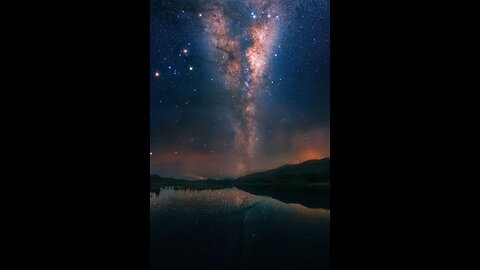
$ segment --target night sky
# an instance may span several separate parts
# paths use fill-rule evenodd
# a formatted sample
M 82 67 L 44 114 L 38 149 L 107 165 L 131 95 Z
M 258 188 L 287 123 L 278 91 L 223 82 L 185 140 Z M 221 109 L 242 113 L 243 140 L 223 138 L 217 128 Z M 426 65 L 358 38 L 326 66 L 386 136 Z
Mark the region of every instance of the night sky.
M 330 156 L 330 1 L 300 0 L 175 0 L 168 1 L 151 0 L 150 31 L 151 35 L 150 84 L 150 169 L 152 173 L 167 177 L 182 177 L 191 179 L 235 177 L 252 172 L 270 169 L 289 163 L 294 163 Z

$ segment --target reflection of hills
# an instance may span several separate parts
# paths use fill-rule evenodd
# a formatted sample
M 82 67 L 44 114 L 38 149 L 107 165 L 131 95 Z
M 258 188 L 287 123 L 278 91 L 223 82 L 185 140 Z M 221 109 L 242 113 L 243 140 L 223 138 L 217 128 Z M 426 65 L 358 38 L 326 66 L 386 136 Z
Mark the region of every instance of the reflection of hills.
M 329 194 L 330 182 L 330 159 L 326 158 L 319 160 L 311 160 L 295 165 L 287 165 L 271 170 L 252 174 L 238 178 L 235 182 L 235 186 L 243 190 L 256 195 L 270 196 L 286 203 L 299 203 L 305 206 L 315 208 L 330 208 L 330 198 Z
M 330 208 L 330 198 L 329 194 L 330 184 L 330 158 L 325 158 L 318 160 L 310 160 L 299 164 L 291 165 L 285 165 L 278 168 L 262 172 L 255 173 L 240 177 L 235 180 L 216 180 L 212 179 L 191 181 L 182 179 L 166 178 L 155 175 L 150 176 L 150 190 L 156 190 L 165 187 L 174 187 L 184 189 L 219 189 L 234 186 L 249 193 L 271 197 L 287 203 L 299 203 L 307 207 L 320 208 Z
M 237 187 L 242 190 L 255 195 L 266 196 L 276 199 L 285 203 L 297 203 L 310 208 L 319 208 L 330 209 L 330 195 L 328 190 L 318 189 L 309 190 L 307 189 L 285 188 L 278 188 L 267 186 L 243 185 Z
M 154 265 L 153 269 L 275 269 L 328 269 L 329 257 L 330 211 L 322 209 L 310 209 L 297 204 L 287 204 L 272 198 L 254 195 L 235 188 L 218 190 L 184 190 L 162 189 L 156 197 L 150 199 L 151 257 Z

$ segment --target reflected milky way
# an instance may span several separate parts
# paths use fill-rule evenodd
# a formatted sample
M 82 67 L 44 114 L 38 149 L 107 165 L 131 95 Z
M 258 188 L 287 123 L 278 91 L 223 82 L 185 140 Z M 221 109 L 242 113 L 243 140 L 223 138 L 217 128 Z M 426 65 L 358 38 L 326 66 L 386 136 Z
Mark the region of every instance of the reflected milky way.
M 294 214 L 299 214 L 314 217 L 321 217 L 329 220 L 329 210 L 320 208 L 316 209 L 306 207 L 299 204 L 287 204 L 272 198 L 264 196 L 257 196 L 243 191 L 236 188 L 212 190 L 176 190 L 171 187 L 166 189 L 161 189 L 159 193 L 151 192 L 150 204 L 153 211 L 167 211 L 190 212 L 206 211 L 211 212 L 220 209 L 227 211 L 234 211 L 250 209 L 256 207 L 273 209 Z
M 263 171 L 284 165 L 330 156 L 330 53 L 329 0 L 150 0 L 150 29 L 151 37 L 150 56 L 150 172 L 161 176 L 196 180 L 208 178 L 233 178 L 257 171 Z M 186 269 L 330 269 L 330 223 L 329 194 L 321 194 L 316 191 L 300 193 L 245 185 L 241 189 L 189 190 L 162 189 L 150 196 L 150 270 Z
M 329 269 L 329 253 L 330 211 L 323 209 L 311 209 L 298 204 L 286 204 L 268 197 L 258 196 L 234 188 L 218 190 L 185 190 L 163 189 L 157 194 L 151 192 L 150 207 L 150 224 L 152 269 L 314 269 Z M 183 259 L 188 254 L 188 260 Z

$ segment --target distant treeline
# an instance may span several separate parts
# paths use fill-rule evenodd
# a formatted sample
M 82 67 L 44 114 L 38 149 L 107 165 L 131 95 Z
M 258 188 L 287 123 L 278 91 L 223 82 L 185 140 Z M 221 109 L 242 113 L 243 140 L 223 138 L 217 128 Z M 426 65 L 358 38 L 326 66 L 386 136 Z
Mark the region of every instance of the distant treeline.
M 232 187 L 249 187 L 273 189 L 277 190 L 281 189 L 292 190 L 313 191 L 318 190 L 329 191 L 330 185 L 330 158 L 325 158 L 320 160 L 310 160 L 299 164 L 291 165 L 285 165 L 275 169 L 248 175 L 235 179 L 231 178 L 221 179 L 189 180 L 163 177 L 156 175 L 150 175 L 150 190 L 156 190 L 167 187 L 173 187 L 189 189 L 218 189 Z
M 163 188 L 170 187 L 182 189 L 220 189 L 229 187 L 233 187 L 232 180 L 216 180 L 212 179 L 202 180 L 190 180 L 170 178 L 161 177 L 157 175 L 150 175 L 150 190 L 157 190 Z

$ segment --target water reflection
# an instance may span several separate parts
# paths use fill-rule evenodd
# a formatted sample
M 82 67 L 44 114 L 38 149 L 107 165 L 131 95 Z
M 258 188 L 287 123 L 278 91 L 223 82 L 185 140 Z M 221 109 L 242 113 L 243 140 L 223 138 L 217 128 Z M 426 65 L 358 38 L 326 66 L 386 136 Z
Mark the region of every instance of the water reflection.
M 287 204 L 268 197 L 258 196 L 233 188 L 217 190 L 185 190 L 163 189 L 157 194 L 152 192 L 150 197 L 151 241 L 151 269 L 302 269 L 329 269 L 329 241 L 330 211 L 325 209 L 314 209 L 305 207 L 299 204 Z

